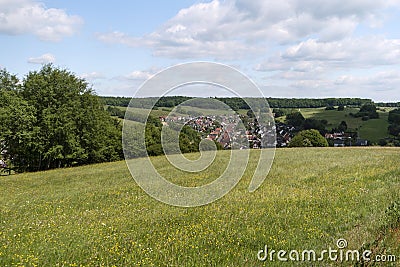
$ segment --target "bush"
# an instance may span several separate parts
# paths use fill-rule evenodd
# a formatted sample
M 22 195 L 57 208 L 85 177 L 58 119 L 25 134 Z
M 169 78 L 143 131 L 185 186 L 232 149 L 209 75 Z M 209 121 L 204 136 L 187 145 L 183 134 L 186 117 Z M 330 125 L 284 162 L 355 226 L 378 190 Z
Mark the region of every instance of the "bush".
M 368 116 L 363 116 L 362 119 L 363 121 L 367 121 L 371 118 Z
M 375 119 L 379 118 L 379 114 L 377 112 L 376 106 L 373 104 L 366 104 L 361 107 L 359 112 L 355 114 L 354 113 L 354 117 L 361 117 L 363 121 L 365 121 L 371 119 Z
M 289 147 L 325 147 L 329 146 L 327 140 L 316 130 L 312 129 L 310 130 L 305 130 L 300 132 L 293 138 L 289 144 Z
M 286 113 L 281 109 L 273 109 L 273 111 L 275 118 L 278 118 L 286 115 Z
M 378 143 L 378 145 L 383 146 L 385 146 L 389 143 L 384 139 L 380 139 Z

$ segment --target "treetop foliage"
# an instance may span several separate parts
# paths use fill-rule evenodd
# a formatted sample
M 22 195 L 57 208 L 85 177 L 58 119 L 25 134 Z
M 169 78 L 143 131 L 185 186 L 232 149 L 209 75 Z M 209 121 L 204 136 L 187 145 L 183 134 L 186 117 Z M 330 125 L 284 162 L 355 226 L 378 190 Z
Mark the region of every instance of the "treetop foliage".
M 122 159 L 121 130 L 121 124 L 115 119 L 110 117 L 104 109 L 103 104 L 84 80 L 64 69 L 59 69 L 50 64 L 43 66 L 41 70 L 29 72 L 21 82 L 5 70 L 0 71 L 0 92 L 1 126 L 0 141 L 3 145 L 2 156 L 21 169 L 31 171 L 108 161 Z
M 329 146 L 327 141 L 318 131 L 314 129 L 309 129 L 311 130 L 305 130 L 301 131 L 293 138 L 289 144 L 290 147 L 325 147 Z

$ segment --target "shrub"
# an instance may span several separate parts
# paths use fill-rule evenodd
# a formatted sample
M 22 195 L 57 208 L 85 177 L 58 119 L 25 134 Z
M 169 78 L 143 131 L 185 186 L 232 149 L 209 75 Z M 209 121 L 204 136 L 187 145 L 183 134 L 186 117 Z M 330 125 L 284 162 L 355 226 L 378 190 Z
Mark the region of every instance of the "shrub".
M 325 147 L 329 146 L 327 140 L 316 130 L 312 129 L 310 130 L 305 130 L 300 132 L 293 138 L 289 144 L 290 147 Z

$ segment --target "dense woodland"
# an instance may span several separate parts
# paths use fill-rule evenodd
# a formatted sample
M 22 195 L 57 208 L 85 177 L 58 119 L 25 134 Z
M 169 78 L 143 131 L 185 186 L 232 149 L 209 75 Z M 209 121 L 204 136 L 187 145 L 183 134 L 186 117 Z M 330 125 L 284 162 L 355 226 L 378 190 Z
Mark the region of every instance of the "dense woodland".
M 352 98 L 336 98 L 314 99 L 310 99 L 306 98 L 302 99 L 266 98 L 271 108 L 315 108 L 322 107 L 345 106 L 351 106 L 360 107 L 365 104 L 371 104 L 374 102 L 370 99 Z M 265 99 L 250 98 L 222 98 L 216 97 L 214 98 L 230 106 L 234 110 L 245 109 L 249 109 L 249 107 L 245 100 L 255 102 L 264 103 Z M 161 97 L 155 104 L 156 107 L 173 107 L 193 98 L 190 97 L 180 96 L 169 96 L 167 97 Z M 125 97 L 101 97 L 101 98 L 105 105 L 114 106 L 121 106 L 126 107 L 129 105 L 131 98 Z M 135 99 L 130 105 L 131 107 L 144 108 L 152 108 L 156 98 L 148 97 L 150 98 L 145 98 Z M 391 103 L 391 106 L 400 106 L 400 103 Z M 205 105 L 210 104 L 210 101 L 204 101 Z M 208 106 L 204 106 L 204 108 L 209 108 Z

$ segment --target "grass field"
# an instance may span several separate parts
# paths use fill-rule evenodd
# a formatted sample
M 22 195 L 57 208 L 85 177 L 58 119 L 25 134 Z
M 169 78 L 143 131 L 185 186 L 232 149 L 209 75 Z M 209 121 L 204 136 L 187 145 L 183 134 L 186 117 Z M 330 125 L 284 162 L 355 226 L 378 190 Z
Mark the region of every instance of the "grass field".
M 181 106 L 182 109 L 187 111 L 196 112 L 205 116 L 218 115 L 224 115 L 229 114 L 227 115 L 231 114 L 225 110 L 221 109 L 208 109 L 196 107 L 188 106 Z M 163 116 L 167 116 L 173 109 L 174 108 L 162 107 L 156 107 L 158 108 L 151 111 L 151 115 L 156 117 Z M 145 115 L 148 111 L 147 109 L 135 108 L 129 107 L 129 110 L 137 114 L 140 114 Z M 117 107 L 120 109 L 124 111 L 126 111 L 127 107 Z M 176 114 L 180 115 L 184 115 L 186 114 L 181 114 L 177 112 L 175 112 Z M 243 109 L 244 113 L 248 111 Z
M 364 121 L 360 118 L 355 118 L 350 116 L 349 113 L 357 113 L 359 109 L 355 108 L 347 108 L 343 111 L 331 110 L 325 110 L 325 108 L 304 108 L 300 110 L 305 118 L 324 119 L 328 121 L 328 125 L 327 128 L 329 129 L 337 127 L 341 121 L 346 121 L 349 129 L 350 130 L 359 132 L 359 138 L 366 139 L 376 144 L 379 140 L 388 136 L 388 132 L 387 130 L 389 125 L 388 120 L 388 111 L 383 112 L 378 110 L 379 115 L 379 119 L 375 119 Z
M 169 206 L 158 202 L 147 195 L 139 188 L 131 177 L 124 162 L 109 163 L 82 167 L 0 177 L 0 266 L 282 266 L 282 262 L 259 262 L 256 253 L 266 245 L 273 249 L 298 250 L 313 249 L 320 251 L 329 247 L 335 248 L 336 240 L 344 237 L 348 242 L 348 248 L 359 249 L 364 245 L 378 252 L 392 253 L 400 256 L 398 228 L 387 228 L 391 219 L 384 213 L 389 205 L 400 198 L 400 149 L 392 148 L 312 148 L 308 149 L 278 149 L 271 171 L 263 185 L 253 193 L 248 193 L 247 189 L 255 162 L 257 151 L 252 151 L 252 159 L 244 176 L 236 188 L 220 200 L 209 205 L 196 208 L 181 208 Z M 160 173 L 168 174 L 174 182 L 190 181 L 196 183 L 220 171 L 218 164 L 213 164 L 210 170 L 195 174 L 183 174 L 168 166 L 164 157 L 153 158 L 154 165 L 161 167 Z M 341 265 L 334 262 L 322 261 L 317 266 Z M 219 156 L 226 161 L 228 151 L 221 151 Z M 303 264 L 310 267 L 310 262 Z M 295 265 L 289 262 L 286 266 Z

